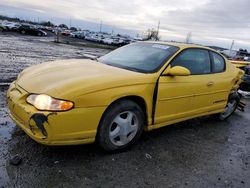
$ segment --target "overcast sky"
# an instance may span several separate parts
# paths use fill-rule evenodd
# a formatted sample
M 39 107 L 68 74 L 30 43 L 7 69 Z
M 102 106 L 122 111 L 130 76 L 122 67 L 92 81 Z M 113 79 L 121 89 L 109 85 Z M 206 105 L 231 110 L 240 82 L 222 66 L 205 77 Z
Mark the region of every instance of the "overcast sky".
M 250 52 L 250 0 L 159 0 L 152 0 L 148 1 L 142 0 L 0 0 L 0 14 L 11 16 L 16 16 L 33 20 L 44 19 L 48 19 L 57 22 L 64 20 L 68 26 L 70 17 L 72 25 L 79 26 L 98 29 L 98 25 L 102 19 L 104 25 L 104 29 L 111 32 L 113 28 L 117 32 L 140 33 L 150 28 L 157 28 L 158 20 L 161 21 L 160 33 L 162 40 L 173 40 L 184 41 L 188 32 L 192 32 L 191 42 L 208 45 L 219 45 L 223 47 L 230 48 L 233 39 L 235 42 L 235 49 L 242 47 L 247 48 Z

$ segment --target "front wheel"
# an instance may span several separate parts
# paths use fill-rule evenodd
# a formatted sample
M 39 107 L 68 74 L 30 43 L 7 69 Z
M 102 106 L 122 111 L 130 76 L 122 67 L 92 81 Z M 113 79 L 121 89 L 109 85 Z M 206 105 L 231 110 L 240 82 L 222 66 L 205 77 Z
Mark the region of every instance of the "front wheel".
M 233 114 L 237 107 L 240 101 L 240 95 L 239 97 L 238 93 L 234 93 L 230 95 L 228 101 L 228 102 L 225 108 L 224 112 L 223 112 L 219 114 L 218 113 L 218 117 L 220 120 L 224 120 L 228 118 Z
M 132 145 L 138 140 L 141 135 L 145 121 L 145 116 L 140 106 L 132 101 L 128 100 L 121 100 L 110 106 L 109 108 L 105 113 L 99 126 L 97 138 L 98 144 L 105 150 L 111 152 L 117 152 L 126 149 Z

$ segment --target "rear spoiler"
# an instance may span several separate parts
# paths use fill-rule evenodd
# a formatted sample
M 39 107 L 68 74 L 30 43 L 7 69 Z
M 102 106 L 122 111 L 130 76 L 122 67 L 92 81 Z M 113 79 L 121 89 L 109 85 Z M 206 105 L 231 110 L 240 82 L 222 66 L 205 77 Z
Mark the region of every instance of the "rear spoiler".
M 230 60 L 230 64 L 231 63 L 238 68 L 240 68 L 244 67 L 248 65 L 250 65 L 250 62 L 242 61 L 240 61 Z

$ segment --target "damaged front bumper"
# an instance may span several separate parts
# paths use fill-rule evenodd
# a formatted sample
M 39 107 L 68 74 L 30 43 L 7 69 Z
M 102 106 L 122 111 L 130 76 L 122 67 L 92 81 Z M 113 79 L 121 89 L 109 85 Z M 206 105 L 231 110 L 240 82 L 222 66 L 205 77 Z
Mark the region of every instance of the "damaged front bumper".
M 105 108 L 78 108 L 65 112 L 55 112 L 39 111 L 31 105 L 26 102 L 26 98 L 30 94 L 13 82 L 10 87 L 7 93 L 8 105 L 10 113 L 10 117 L 15 121 L 17 125 L 23 129 L 33 140 L 42 144 L 49 145 L 68 145 L 81 144 L 92 143 L 95 141 L 96 131 L 102 114 Z M 100 118 L 96 118 L 98 114 Z

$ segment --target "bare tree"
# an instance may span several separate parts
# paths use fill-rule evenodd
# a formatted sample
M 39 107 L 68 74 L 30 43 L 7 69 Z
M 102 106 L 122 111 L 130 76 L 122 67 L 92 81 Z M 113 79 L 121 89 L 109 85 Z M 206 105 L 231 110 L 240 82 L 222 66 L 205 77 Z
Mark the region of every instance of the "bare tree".
M 65 24 L 60 24 L 58 27 L 66 29 L 68 29 L 68 26 Z
M 146 32 L 146 35 L 145 40 L 152 40 L 159 41 L 160 40 L 159 31 L 154 29 L 153 27 L 152 29 L 148 29 Z

